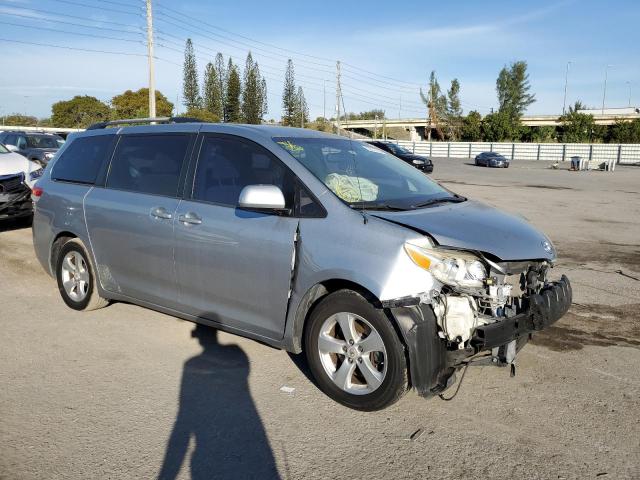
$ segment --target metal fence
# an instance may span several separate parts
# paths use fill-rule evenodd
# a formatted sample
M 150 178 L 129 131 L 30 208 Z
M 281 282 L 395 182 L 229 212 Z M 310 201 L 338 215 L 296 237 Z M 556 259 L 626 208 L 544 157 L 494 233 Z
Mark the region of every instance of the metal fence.
M 579 156 L 594 162 L 606 162 L 613 161 L 619 164 L 640 164 L 640 144 L 567 144 L 545 143 L 503 143 L 473 142 L 435 142 L 421 141 L 417 142 L 405 141 L 397 141 L 398 144 L 418 154 L 437 157 L 472 158 L 482 152 L 493 151 L 499 153 L 512 160 L 569 161 L 572 156 Z

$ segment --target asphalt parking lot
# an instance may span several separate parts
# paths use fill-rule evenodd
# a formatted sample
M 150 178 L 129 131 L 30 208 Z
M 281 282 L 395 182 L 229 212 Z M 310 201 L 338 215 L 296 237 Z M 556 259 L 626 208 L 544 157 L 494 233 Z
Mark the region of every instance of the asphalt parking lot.
M 553 274 L 567 273 L 573 283 L 575 305 L 558 324 L 539 336 L 519 354 L 517 377 L 511 379 L 506 368 L 472 367 L 454 401 L 424 400 L 412 393 L 384 412 L 364 413 L 349 410 L 329 400 L 306 378 L 303 363 L 285 353 L 240 337 L 195 330 L 193 324 L 132 305 L 117 303 L 96 312 L 79 313 L 65 307 L 54 284 L 33 257 L 30 227 L 23 222 L 0 222 L 0 479 L 43 478 L 306 478 L 543 478 L 640 478 L 640 167 L 619 167 L 614 173 L 553 171 L 543 162 L 514 162 L 509 170 L 474 167 L 465 160 L 436 159 L 434 177 L 454 191 L 523 216 L 550 236 L 561 255 Z M 295 389 L 291 394 L 280 391 L 283 385 Z

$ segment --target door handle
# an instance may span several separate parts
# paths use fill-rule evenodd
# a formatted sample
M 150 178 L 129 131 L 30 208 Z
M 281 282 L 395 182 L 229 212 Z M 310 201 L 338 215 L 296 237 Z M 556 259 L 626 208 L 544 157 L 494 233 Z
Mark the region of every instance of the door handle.
M 181 215 L 178 217 L 179 221 L 185 224 L 192 225 L 199 225 L 202 223 L 202 219 L 196 214 L 192 212 L 188 212 L 188 213 Z
M 169 212 L 163 207 L 156 207 L 151 209 L 150 215 L 153 217 L 161 219 L 171 219 L 173 215 Z

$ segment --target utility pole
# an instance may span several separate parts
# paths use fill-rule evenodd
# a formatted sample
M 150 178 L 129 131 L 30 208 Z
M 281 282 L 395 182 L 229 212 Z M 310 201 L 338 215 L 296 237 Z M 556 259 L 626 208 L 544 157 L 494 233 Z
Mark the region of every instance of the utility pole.
M 401 119 L 402 103 L 402 97 L 400 94 L 399 101 L 399 108 L 398 117 L 399 121 Z
M 567 63 L 565 75 L 564 97 L 563 104 L 563 108 L 562 112 L 564 116 L 566 109 L 567 92 L 568 82 L 568 75 L 570 66 L 572 62 L 568 61 Z
M 326 79 L 324 79 L 323 82 L 323 119 L 326 119 Z
M 340 103 L 342 95 L 341 90 L 341 78 L 340 61 L 337 61 L 336 66 L 337 70 L 336 81 L 336 100 L 337 122 L 336 121 L 337 129 L 337 133 L 340 134 L 340 117 L 341 113 L 340 108 Z
M 153 48 L 153 27 L 152 4 L 152 0 L 146 0 L 147 30 L 148 59 L 149 73 L 149 115 L 152 119 L 156 117 L 156 106 L 155 83 L 154 49 Z
M 628 107 L 631 107 L 631 95 L 632 89 L 630 80 L 625 83 L 628 85 L 629 92 L 628 101 Z
M 429 95 L 428 114 L 427 137 L 427 141 L 431 141 L 432 126 L 433 120 L 434 111 L 433 106 L 434 99 L 433 98 L 433 89 L 431 85 L 430 84 L 429 91 Z

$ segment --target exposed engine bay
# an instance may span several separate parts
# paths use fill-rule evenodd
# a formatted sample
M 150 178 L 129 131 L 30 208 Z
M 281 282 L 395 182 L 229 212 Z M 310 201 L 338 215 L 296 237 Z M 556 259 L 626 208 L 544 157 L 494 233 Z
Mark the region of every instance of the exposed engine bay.
M 481 326 L 491 324 L 514 317 L 529 308 L 528 298 L 532 295 L 540 293 L 547 283 L 547 273 L 551 266 L 549 262 L 521 262 L 489 263 L 491 268 L 479 287 L 444 285 L 440 292 L 432 292 L 432 306 L 441 330 L 439 334 L 451 348 L 463 349 L 467 347 L 476 329 Z

